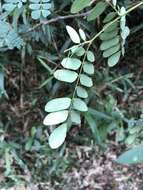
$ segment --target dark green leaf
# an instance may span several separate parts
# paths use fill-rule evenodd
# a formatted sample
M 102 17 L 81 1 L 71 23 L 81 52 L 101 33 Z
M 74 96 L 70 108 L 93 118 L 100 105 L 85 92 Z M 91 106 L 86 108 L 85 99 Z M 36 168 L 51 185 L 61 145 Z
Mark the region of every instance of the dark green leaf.
M 91 12 L 87 18 L 88 21 L 90 21 L 94 20 L 104 12 L 106 8 L 107 4 L 106 2 L 98 2 L 95 7 L 91 10 Z
M 89 6 L 90 6 L 91 0 L 75 0 L 72 5 L 71 9 L 71 13 L 76 13 L 80 11 Z

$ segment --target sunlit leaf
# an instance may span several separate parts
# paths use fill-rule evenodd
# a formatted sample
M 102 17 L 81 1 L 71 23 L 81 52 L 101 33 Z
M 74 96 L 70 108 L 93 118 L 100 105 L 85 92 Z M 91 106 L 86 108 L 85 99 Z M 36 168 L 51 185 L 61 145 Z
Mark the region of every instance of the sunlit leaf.
M 66 121 L 68 116 L 68 111 L 66 110 L 62 111 L 61 111 L 50 113 L 46 116 L 43 122 L 43 124 L 47 126 L 50 125 L 56 125 L 62 123 Z
M 78 43 L 76 44 L 80 43 L 80 38 L 78 34 L 75 29 L 70 26 L 66 26 L 66 28 L 71 40 L 75 43 Z
M 91 62 L 94 62 L 95 61 L 95 57 L 92 51 L 87 51 L 87 60 Z
M 88 76 L 84 74 L 81 74 L 80 77 L 80 81 L 81 85 L 88 87 L 92 87 L 93 86 L 93 82 L 91 78 Z
M 54 74 L 54 77 L 58 80 L 66 82 L 71 83 L 75 81 L 77 79 L 78 75 L 76 72 L 64 69 L 59 69 L 61 70 L 57 70 Z
M 88 93 L 87 92 L 83 87 L 79 86 L 78 86 L 76 90 L 77 92 L 77 96 L 81 98 L 87 98 L 88 97 Z
M 79 69 L 79 68 L 81 65 L 81 61 L 79 59 L 75 58 L 71 58 L 67 57 L 68 58 L 64 58 L 61 63 L 61 64 L 64 68 L 69 69 L 75 70 Z
M 121 54 L 120 50 L 119 52 L 118 52 L 114 54 L 110 57 L 109 56 L 108 62 L 108 66 L 111 67 L 115 66 L 118 62 L 120 58 Z
M 94 74 L 94 65 L 90 63 L 86 62 L 85 62 L 83 66 L 83 68 L 84 72 L 90 75 Z
M 79 98 L 74 98 L 73 101 L 73 107 L 74 109 L 79 111 L 84 112 L 88 111 L 88 108 L 85 102 Z
M 82 47 L 78 47 L 80 46 L 76 45 L 72 47 L 71 50 L 72 53 L 75 54 L 80 57 L 81 56 L 83 56 L 85 52 L 85 49 Z
M 71 103 L 71 99 L 69 98 L 58 98 L 54 99 L 48 102 L 45 107 L 45 111 L 48 112 L 54 112 L 62 110 L 68 109 Z
M 87 40 L 86 39 L 86 36 L 84 31 L 80 28 L 79 31 L 80 36 L 83 41 Z
M 64 142 L 66 137 L 67 131 L 67 123 L 65 123 L 63 124 L 58 127 L 54 129 L 49 138 L 49 145 L 52 149 L 56 149 L 60 147 Z

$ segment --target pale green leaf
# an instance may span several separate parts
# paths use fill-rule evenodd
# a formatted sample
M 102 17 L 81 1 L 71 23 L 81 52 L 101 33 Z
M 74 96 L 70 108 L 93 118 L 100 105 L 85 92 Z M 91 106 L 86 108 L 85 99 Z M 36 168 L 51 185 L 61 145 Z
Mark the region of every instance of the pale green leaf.
M 60 147 L 64 142 L 66 137 L 67 131 L 67 123 L 65 123 L 63 124 L 58 127 L 54 129 L 49 138 L 49 145 L 52 149 L 56 149 Z
M 130 30 L 126 25 L 123 31 L 122 29 L 121 36 L 124 41 L 127 37 L 128 37 L 130 33 Z
M 71 116 L 71 120 L 73 124 L 80 125 L 81 124 L 81 120 L 79 112 L 78 112 L 74 110 L 72 110 L 71 113 L 70 118 Z
M 40 6 L 41 8 L 40 4 L 36 3 L 32 3 L 34 4 L 30 4 L 29 7 L 31 10 L 40 10 Z
M 48 10 L 41 10 L 42 15 L 45 19 L 47 17 L 52 13 Z
M 120 27 L 122 31 L 125 29 L 126 25 L 126 17 L 124 16 L 122 16 L 120 20 Z
M 118 62 L 120 58 L 121 54 L 120 50 L 119 52 L 118 52 L 114 54 L 110 57 L 108 59 L 108 66 L 111 67 L 115 66 Z
M 94 74 L 94 65 L 90 63 L 86 62 L 85 62 L 83 66 L 83 68 L 84 72 L 90 75 Z
M 85 49 L 83 47 L 79 47 L 75 54 L 78 56 L 83 56 L 85 53 Z
M 3 9 L 9 12 L 13 11 L 16 7 L 16 4 L 8 3 L 6 5 L 5 3 L 2 7 Z
M 70 26 L 67 25 L 66 28 L 71 40 L 75 43 L 79 44 L 80 42 L 80 38 L 78 34 L 75 29 Z
M 121 51 L 123 56 L 124 56 L 125 52 L 124 42 L 123 44 L 122 42 L 122 47 Z
M 71 99 L 69 98 L 58 98 L 54 99 L 48 102 L 45 107 L 45 111 L 48 112 L 54 112 L 67 109 L 69 108 L 71 103 Z
M 85 41 L 86 41 L 86 37 L 85 32 L 81 29 L 79 29 L 79 33 L 82 40 Z
M 73 101 L 73 107 L 74 109 L 79 111 L 84 112 L 88 111 L 88 108 L 85 102 L 79 98 L 74 98 Z
M 32 10 L 31 17 L 35 20 L 36 20 L 40 18 L 41 16 L 41 10 L 34 10 L 33 12 Z
M 93 82 L 91 78 L 88 76 L 84 74 L 81 74 L 80 77 L 80 81 L 81 85 L 88 87 L 92 87 L 93 86 Z
M 68 58 L 64 58 L 61 63 L 61 64 L 64 68 L 69 69 L 75 70 L 79 69 L 79 68 L 81 65 L 81 61 L 79 59 L 75 58 L 71 58 L 67 57 Z
M 121 7 L 120 11 L 120 15 L 123 16 L 126 14 L 126 10 L 125 7 Z
M 82 10 L 90 5 L 91 1 L 92 0 L 75 0 L 72 5 L 71 9 L 71 13 L 76 13 Z
M 0 69 L 0 96 L 2 92 L 3 94 L 5 92 L 4 83 L 4 74 Z
M 113 5 L 115 8 L 117 4 L 117 0 L 112 0 Z
M 95 61 L 95 57 L 92 51 L 87 51 L 87 60 L 91 62 L 94 62 Z
M 133 164 L 142 163 L 143 161 L 143 144 L 139 145 L 138 146 L 127 151 L 120 156 L 119 157 L 117 160 L 118 163 L 125 164 Z
M 66 110 L 62 111 L 60 111 L 51 113 L 47 115 L 44 119 L 43 124 L 47 126 L 52 125 L 56 125 L 62 123 L 66 121 L 68 117 L 68 111 Z
M 57 80 L 58 80 L 66 82 L 71 83 L 75 81 L 77 79 L 78 75 L 76 72 L 64 69 L 62 69 L 55 71 L 54 76 Z
M 81 98 L 87 98 L 88 97 L 88 93 L 87 92 L 83 87 L 79 86 L 78 86 L 76 90 L 77 92 L 77 96 Z
M 108 3 L 104 2 L 100 1 L 102 2 L 98 2 L 95 7 L 91 10 L 91 12 L 87 18 L 88 21 L 90 21 L 94 20 L 98 17 L 105 11 L 107 4 Z
M 78 47 L 80 46 L 76 45 L 72 47 L 71 50 L 72 54 L 76 54 L 78 56 L 83 56 L 85 52 L 85 49 L 82 47 Z

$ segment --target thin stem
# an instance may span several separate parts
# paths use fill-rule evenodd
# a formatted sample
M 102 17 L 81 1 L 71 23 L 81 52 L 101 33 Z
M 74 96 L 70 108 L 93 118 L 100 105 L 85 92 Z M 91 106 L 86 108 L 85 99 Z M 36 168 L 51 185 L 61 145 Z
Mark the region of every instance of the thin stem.
M 43 25 L 48 25 L 52 23 L 54 23 L 60 20 L 72 19 L 73 18 L 84 17 L 89 15 L 90 11 L 83 13 L 74 15 L 60 16 L 59 16 L 55 18 L 49 19 L 51 20 L 42 21 L 33 27 L 27 30 L 26 33 L 32 32 L 34 30 Z
M 103 33 L 107 28 L 120 19 L 120 17 L 118 17 L 111 22 L 103 27 L 103 29 L 99 32 L 90 40 L 84 42 L 77 45 L 77 47 L 79 47 L 86 44 L 92 44 L 92 43 L 95 39 L 101 35 L 101 33 Z M 70 48 L 65 50 L 64 52 L 66 52 L 72 49 L 72 47 Z
M 89 39 L 89 43 L 91 43 L 98 37 L 108 28 L 113 24 L 119 20 L 121 18 L 119 17 L 118 17 L 111 22 L 103 27 L 103 29 L 99 32 L 90 40 Z
M 88 46 L 84 55 L 82 63 L 79 71 L 77 80 L 75 88 L 73 93 L 72 100 L 74 99 L 77 87 L 80 81 L 80 76 L 82 72 L 84 63 L 86 58 L 87 53 L 90 47 L 90 44 L 88 44 Z
M 143 0 L 142 1 L 142 2 L 141 2 L 136 5 L 135 5 L 127 10 L 125 14 L 126 15 L 134 10 L 140 6 L 143 5 L 143 1 Z

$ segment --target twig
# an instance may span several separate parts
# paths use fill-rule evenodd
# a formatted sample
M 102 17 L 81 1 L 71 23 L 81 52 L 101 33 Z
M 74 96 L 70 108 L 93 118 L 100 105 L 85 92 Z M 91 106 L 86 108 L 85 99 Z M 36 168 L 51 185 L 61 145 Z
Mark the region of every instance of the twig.
M 87 12 L 79 14 L 71 15 L 63 16 L 59 16 L 55 18 L 53 18 L 49 20 L 43 21 L 37 24 L 33 27 L 27 30 L 29 31 L 25 32 L 28 33 L 34 30 L 43 25 L 47 25 L 53 23 L 54 23 L 60 20 L 72 19 L 73 18 L 84 17 L 89 15 L 90 11 Z

